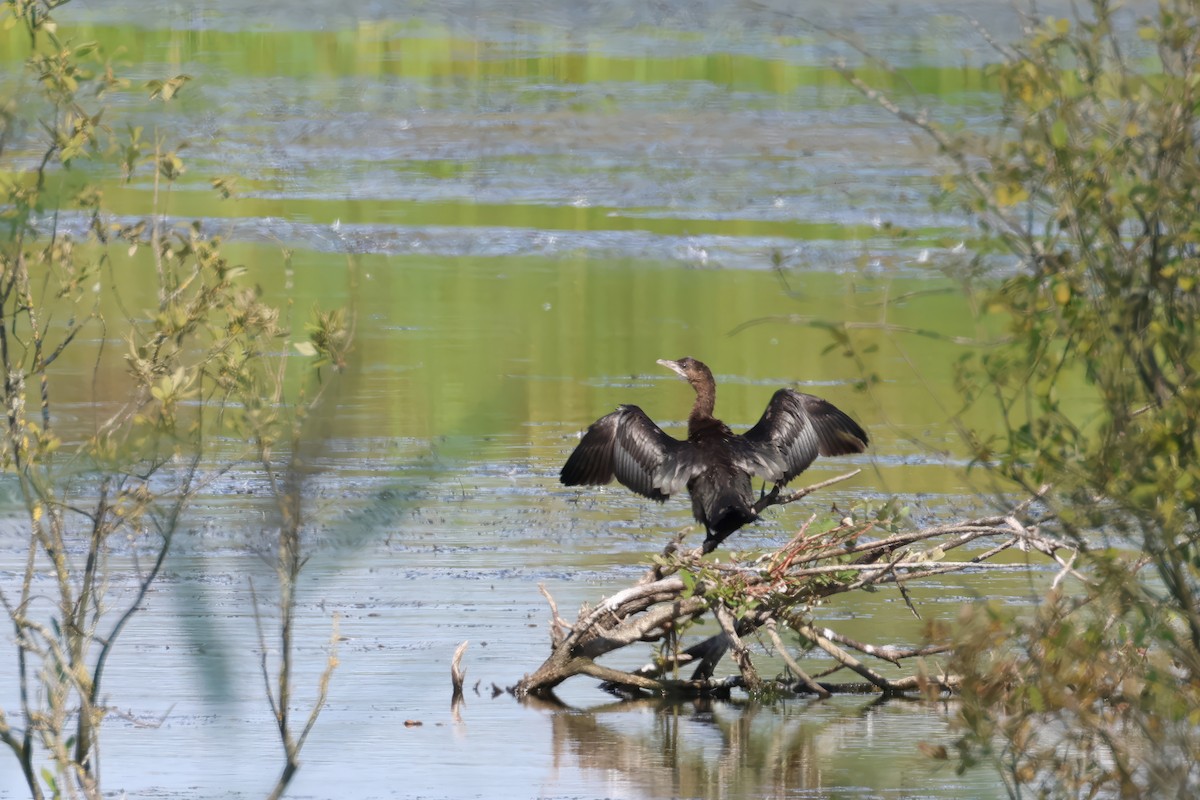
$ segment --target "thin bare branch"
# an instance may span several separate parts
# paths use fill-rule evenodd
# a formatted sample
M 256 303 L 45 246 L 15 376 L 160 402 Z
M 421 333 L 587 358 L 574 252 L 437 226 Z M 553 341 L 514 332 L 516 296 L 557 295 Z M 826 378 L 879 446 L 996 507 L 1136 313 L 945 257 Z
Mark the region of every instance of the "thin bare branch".
M 544 583 L 538 583 L 539 592 L 546 598 L 551 610 L 551 632 L 552 646 L 556 647 L 563 641 L 571 627 L 559 614 L 556 602 Z
M 280 713 L 272 686 L 268 660 L 268 651 L 264 629 L 262 623 L 262 618 L 254 585 L 252 578 L 247 578 L 252 605 L 252 613 L 254 618 L 258 640 L 260 659 L 260 671 L 264 681 L 264 688 L 272 713 L 278 724 Z
M 765 627 L 769 636 L 777 651 L 793 675 L 812 692 L 823 698 L 831 697 L 831 693 L 807 674 L 793 658 L 776 630 L 776 620 L 770 619 Z
M 662 692 L 667 686 L 664 682 L 634 674 L 602 666 L 589 659 L 579 659 L 575 666 L 580 674 L 584 674 L 609 683 L 654 691 Z
M 318 693 L 302 731 L 296 742 L 295 748 L 297 753 L 302 750 L 307 739 L 327 701 L 328 694 L 333 674 L 339 664 L 339 659 L 337 655 L 337 646 L 339 641 L 340 615 L 335 612 L 332 619 L 328 659 L 318 684 Z M 465 641 L 460 649 L 465 650 Z
M 835 477 L 824 480 L 795 491 L 783 498 L 779 498 L 780 486 L 776 485 L 770 492 L 759 499 L 753 506 L 754 513 L 759 513 L 767 507 L 790 504 L 819 490 L 854 477 L 860 473 L 862 469 L 856 469 Z
M 466 673 L 461 667 L 461 662 L 470 641 L 464 640 L 456 649 L 453 655 L 451 663 L 452 693 L 452 705 L 456 705 L 458 701 L 462 699 L 463 693 L 463 687 Z
M 822 635 L 833 641 L 864 653 L 890 662 L 899 665 L 903 659 L 936 654 L 949 651 L 950 647 L 942 645 L 935 645 L 917 648 L 898 648 L 891 645 L 879 646 L 863 643 L 825 627 L 818 630 Z
M 752 662 L 748 648 L 738 635 L 736 622 L 729 608 L 722 603 L 717 603 L 713 609 L 714 615 L 729 641 L 732 654 L 747 688 L 754 692 L 762 688 L 762 682 Z
M 891 681 L 870 669 L 815 629 L 808 625 L 799 625 L 795 627 L 797 632 L 814 642 L 819 647 L 841 664 L 860 675 L 884 692 L 894 691 Z

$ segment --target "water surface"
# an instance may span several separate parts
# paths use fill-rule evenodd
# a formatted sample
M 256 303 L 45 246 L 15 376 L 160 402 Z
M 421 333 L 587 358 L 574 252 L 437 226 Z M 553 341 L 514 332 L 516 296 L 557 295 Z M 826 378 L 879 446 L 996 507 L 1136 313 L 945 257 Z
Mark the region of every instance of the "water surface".
M 566 713 L 492 694 L 535 668 L 549 649 L 543 583 L 567 615 L 638 578 L 647 559 L 691 519 L 685 499 L 658 506 L 622 490 L 561 488 L 556 473 L 582 427 L 621 402 L 635 403 L 678 434 L 691 401 L 689 389 L 653 362 L 692 354 L 717 372 L 719 414 L 734 427 L 753 425 L 773 390 L 787 384 L 824 396 L 855 415 L 874 437 L 869 454 L 814 465 L 813 481 L 858 467 L 862 475 L 737 535 L 739 550 L 781 543 L 814 511 L 901 496 L 924 521 L 973 507 L 953 426 L 952 364 L 962 347 L 933 339 L 864 334 L 862 363 L 847 358 L 810 320 L 886 322 L 962 337 L 980 334 L 942 270 L 959 262 L 974 233 L 964 220 L 926 202 L 939 170 L 930 147 L 844 85 L 827 63 L 854 51 L 795 19 L 754 4 L 365 4 L 208 2 L 154 12 L 126 2 L 79 2 L 61 10 L 62 34 L 119 48 L 137 78 L 192 74 L 180 102 L 165 109 L 119 99 L 134 121 L 186 141 L 189 172 L 160 208 L 176 220 L 200 219 L 277 302 L 351 304 L 359 322 L 355 360 L 339 391 L 309 489 L 311 558 L 301 586 L 297 709 L 304 713 L 324 664 L 336 614 L 340 665 L 291 794 L 297 797 L 1002 797 L 986 769 L 961 777 L 921 756 L 915 743 L 950 741 L 944 707 L 849 698 L 777 704 L 618 705 L 582 678 L 563 686 Z M 105 723 L 104 786 L 130 797 L 259 797 L 282 765 L 262 687 L 249 582 L 269 601 L 271 576 L 259 556 L 270 533 L 269 503 L 258 474 L 236 471 L 194 510 L 188 532 L 113 656 L 106 688 L 117 715 Z M 1013 23 L 991 3 L 796 4 L 796 15 L 855 32 L 899 67 L 887 80 L 915 102 L 935 104 L 973 124 L 986 124 L 993 108 L 985 67 L 992 55 L 970 31 L 964 9 L 1010 32 Z M 862 640 L 916 643 L 923 627 L 895 592 L 833 600 L 813 617 Z M 119 358 L 93 383 L 94 349 L 65 354 L 56 388 L 60 425 L 83 433 L 121 390 Z M 1015 571 L 910 586 L 925 619 L 953 618 L 961 602 L 984 595 L 1028 603 L 1036 580 Z M 152 182 L 94 173 L 118 215 L 143 216 L 152 203 Z M 460 641 L 469 640 L 467 702 L 457 719 L 449 710 L 449 658 Z M 16 582 L 24 554 L 20 527 L 0 532 L 0 589 Z M 1 88 L 19 85 L 15 34 L 0 34 Z M 0 769 L 0 796 L 23 796 L 15 769 Z M 219 201 L 208 183 L 215 175 L 236 181 L 235 197 Z M 11 148 L 18 169 L 37 156 L 29 137 Z M 644 663 L 646 651 L 615 655 L 614 667 Z M 129 306 L 150 300 L 116 276 Z M 118 577 L 135 569 L 130 551 L 116 554 Z M 0 682 L 0 704 L 11 709 L 16 687 Z

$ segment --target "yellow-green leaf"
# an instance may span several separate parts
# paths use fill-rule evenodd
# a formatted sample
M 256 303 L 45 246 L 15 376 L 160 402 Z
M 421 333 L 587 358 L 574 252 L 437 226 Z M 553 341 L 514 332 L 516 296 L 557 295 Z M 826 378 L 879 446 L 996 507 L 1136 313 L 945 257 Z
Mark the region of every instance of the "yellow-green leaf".
M 1070 285 L 1064 281 L 1056 284 L 1054 288 L 1054 293 L 1055 301 L 1061 306 L 1066 306 L 1070 301 L 1072 293 Z
M 1067 146 L 1069 139 L 1068 129 L 1066 124 L 1062 119 L 1058 119 L 1052 125 L 1050 131 L 1051 144 L 1056 148 L 1063 148 Z
M 996 187 L 996 202 L 1001 207 L 1009 207 L 1021 203 L 1028 199 L 1028 193 L 1025 188 L 1017 184 L 1001 184 Z

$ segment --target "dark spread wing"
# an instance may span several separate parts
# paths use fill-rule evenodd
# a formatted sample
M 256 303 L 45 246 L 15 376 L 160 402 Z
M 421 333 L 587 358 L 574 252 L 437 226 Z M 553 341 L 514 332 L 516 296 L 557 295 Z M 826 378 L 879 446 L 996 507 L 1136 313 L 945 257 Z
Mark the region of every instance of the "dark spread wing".
M 590 426 L 562 469 L 559 478 L 564 485 L 596 485 L 608 483 L 614 478 L 634 492 L 659 501 L 683 489 L 694 473 L 694 462 L 688 444 L 675 439 L 664 432 L 636 405 L 622 405 Z
M 815 396 L 781 388 L 772 398 L 759 422 L 742 436 L 744 447 L 737 457 L 740 466 L 761 478 L 778 483 L 786 483 L 806 469 L 817 456 L 834 456 L 862 452 L 869 442 L 868 436 L 856 422 L 829 402 Z

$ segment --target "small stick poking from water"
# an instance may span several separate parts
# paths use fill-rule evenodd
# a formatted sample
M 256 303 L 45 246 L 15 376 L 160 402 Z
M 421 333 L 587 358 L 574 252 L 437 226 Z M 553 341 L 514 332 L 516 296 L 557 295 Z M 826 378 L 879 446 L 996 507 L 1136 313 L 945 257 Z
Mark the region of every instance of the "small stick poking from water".
M 463 701 L 463 687 L 465 679 L 465 670 L 461 668 L 461 661 L 470 641 L 465 639 L 457 648 L 453 656 L 451 666 L 452 688 L 453 686 L 452 699 L 452 707 L 456 707 Z

